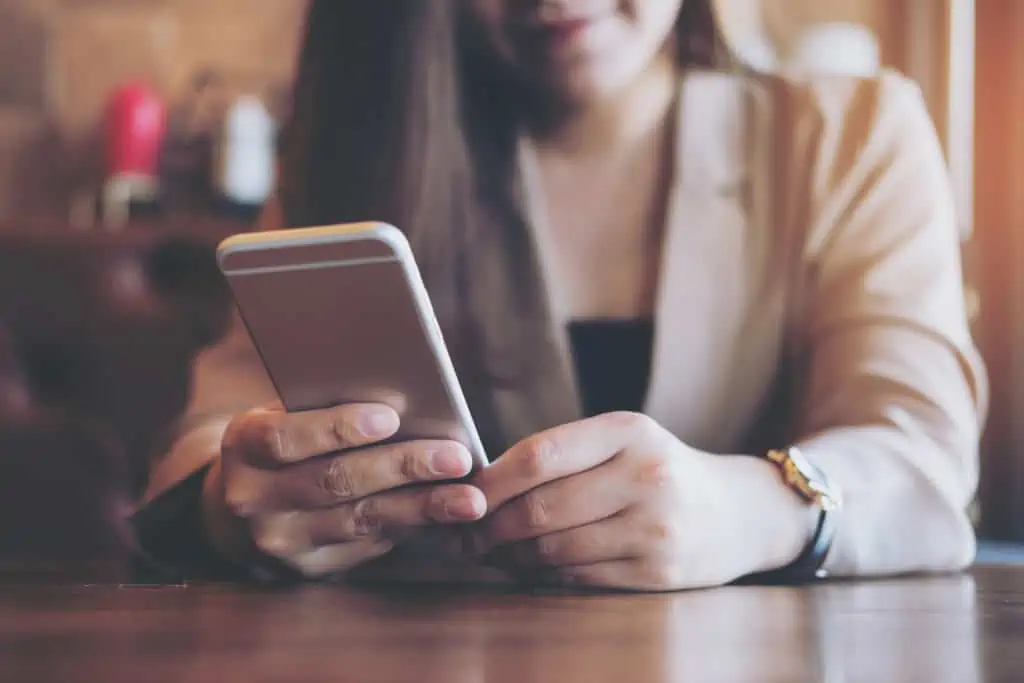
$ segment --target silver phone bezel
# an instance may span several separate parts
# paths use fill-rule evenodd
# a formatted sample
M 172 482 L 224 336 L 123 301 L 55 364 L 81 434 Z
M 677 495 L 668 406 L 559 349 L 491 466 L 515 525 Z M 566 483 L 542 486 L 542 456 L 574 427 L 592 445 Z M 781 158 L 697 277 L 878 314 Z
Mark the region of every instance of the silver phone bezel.
M 293 270 L 347 267 L 369 263 L 398 263 L 401 267 L 414 302 L 419 322 L 445 383 L 445 390 L 470 441 L 468 445 L 477 467 L 487 467 L 489 460 L 459 381 L 410 244 L 404 234 L 395 226 L 378 221 L 318 227 L 248 233 L 230 237 L 221 242 L 216 251 L 218 266 L 229 284 L 236 277 Z M 232 256 L 248 252 L 272 253 L 276 249 L 349 243 L 370 240 L 386 245 L 392 256 L 350 259 L 328 259 L 295 264 L 270 265 L 245 268 L 232 268 L 228 264 Z M 245 325 L 245 314 L 239 305 L 238 313 Z M 249 333 L 258 352 L 260 343 Z

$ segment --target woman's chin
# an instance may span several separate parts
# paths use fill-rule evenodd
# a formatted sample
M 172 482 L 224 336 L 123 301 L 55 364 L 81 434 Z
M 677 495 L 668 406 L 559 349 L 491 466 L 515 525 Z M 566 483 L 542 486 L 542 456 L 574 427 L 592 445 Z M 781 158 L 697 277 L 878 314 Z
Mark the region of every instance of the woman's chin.
M 636 75 L 624 69 L 612 69 L 605 67 L 585 66 L 581 66 L 552 71 L 547 74 L 543 85 L 553 99 L 572 109 L 585 107 L 615 98 L 628 88 Z

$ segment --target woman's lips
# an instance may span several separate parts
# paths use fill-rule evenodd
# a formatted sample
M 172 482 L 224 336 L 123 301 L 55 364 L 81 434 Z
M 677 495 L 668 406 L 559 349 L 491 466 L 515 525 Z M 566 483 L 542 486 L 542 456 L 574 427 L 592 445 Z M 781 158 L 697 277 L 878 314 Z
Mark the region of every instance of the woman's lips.
M 530 23 L 527 27 L 528 33 L 550 50 L 560 51 L 574 47 L 583 43 L 587 37 L 602 21 L 605 17 L 574 17 L 568 18 L 549 19 Z
M 562 45 L 573 42 L 581 38 L 595 22 L 593 19 L 566 19 L 562 20 L 545 22 L 539 25 L 539 31 L 551 42 Z

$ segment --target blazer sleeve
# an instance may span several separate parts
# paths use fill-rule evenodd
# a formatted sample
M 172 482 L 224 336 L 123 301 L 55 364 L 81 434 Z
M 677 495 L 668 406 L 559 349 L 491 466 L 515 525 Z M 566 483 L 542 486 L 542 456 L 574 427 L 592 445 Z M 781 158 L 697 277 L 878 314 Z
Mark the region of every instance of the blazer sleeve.
M 203 351 L 195 361 L 192 372 L 192 392 L 187 410 L 169 435 L 169 447 L 152 460 L 146 492 L 130 516 L 135 538 L 138 578 L 144 581 L 173 582 L 197 579 L 226 580 L 261 580 L 268 579 L 250 568 L 236 566 L 218 553 L 207 537 L 201 517 L 201 499 L 207 472 L 219 456 L 222 436 L 230 420 L 236 415 L 274 400 L 276 395 L 243 325 L 236 314 L 229 332 L 219 343 Z
M 277 394 L 246 328 L 236 309 L 233 313 L 228 332 L 215 344 L 199 353 L 191 369 L 189 401 L 185 411 L 168 436 L 166 449 L 154 457 L 150 467 L 148 488 L 141 502 L 145 506 L 179 482 L 186 482 L 189 476 L 215 459 L 219 454 L 221 438 L 230 420 L 237 415 L 277 400 Z M 255 230 L 279 229 L 286 223 L 279 199 L 273 198 L 266 204 Z
M 834 575 L 859 576 L 962 568 L 972 562 L 976 546 L 968 512 L 978 481 L 980 435 L 987 406 L 987 378 L 971 336 L 966 313 L 957 220 L 943 154 L 921 94 L 915 84 L 888 73 L 879 79 L 818 84 L 804 90 L 815 114 L 796 138 L 815 141 L 809 145 L 811 191 L 797 357 L 805 372 L 797 445 L 842 486 L 845 504 L 828 567 Z

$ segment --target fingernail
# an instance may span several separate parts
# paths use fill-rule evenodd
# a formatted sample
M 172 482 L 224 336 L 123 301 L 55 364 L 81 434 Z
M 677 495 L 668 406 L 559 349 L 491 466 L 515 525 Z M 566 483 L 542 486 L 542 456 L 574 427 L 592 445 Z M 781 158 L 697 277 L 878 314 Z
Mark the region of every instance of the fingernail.
M 442 477 L 460 477 L 468 474 L 471 469 L 471 463 L 463 452 L 459 450 L 445 449 L 433 453 L 429 458 L 429 465 L 431 470 L 434 475 Z
M 369 412 L 362 417 L 360 421 L 360 431 L 368 438 L 385 438 L 392 435 L 399 427 L 397 417 L 392 411 L 378 410 Z
M 444 498 L 442 502 L 445 515 L 448 519 L 455 521 L 462 520 L 474 520 L 479 516 L 474 501 L 464 496 L 454 496 Z

